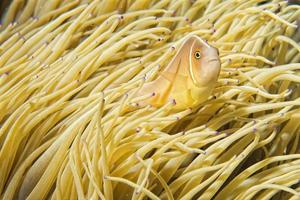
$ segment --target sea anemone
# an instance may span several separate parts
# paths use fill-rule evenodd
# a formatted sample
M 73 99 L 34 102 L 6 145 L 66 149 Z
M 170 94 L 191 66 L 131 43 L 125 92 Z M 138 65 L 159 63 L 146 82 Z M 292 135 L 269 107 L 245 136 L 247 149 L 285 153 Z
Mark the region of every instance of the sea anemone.
M 300 5 L 295 1 L 272 0 L 52 0 L 14 0 L 1 2 L 0 51 L 0 200 L 25 199 L 31 200 L 44 199 L 135 199 L 180 199 L 184 200 L 197 199 L 235 199 L 239 200 L 262 199 L 300 200 Z M 185 43 L 191 37 L 199 38 L 212 48 L 217 49 L 221 68 L 209 90 L 204 90 L 201 101 L 194 98 L 191 106 L 189 99 L 181 102 L 181 97 L 173 98 L 171 91 L 182 94 L 191 88 L 180 86 L 192 83 L 188 77 L 179 83 L 179 77 L 163 73 Z M 163 75 L 173 89 L 161 100 L 148 100 L 163 94 L 156 92 L 165 84 L 156 84 L 144 90 L 146 85 L 155 81 Z M 196 58 L 201 58 L 202 54 L 195 54 Z

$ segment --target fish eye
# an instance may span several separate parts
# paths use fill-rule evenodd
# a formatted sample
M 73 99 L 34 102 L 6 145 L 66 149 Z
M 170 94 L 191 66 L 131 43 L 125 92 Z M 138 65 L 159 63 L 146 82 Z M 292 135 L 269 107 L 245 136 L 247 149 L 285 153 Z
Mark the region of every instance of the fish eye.
M 200 59 L 201 57 L 201 53 L 198 51 L 197 50 L 194 54 L 194 56 L 196 59 Z

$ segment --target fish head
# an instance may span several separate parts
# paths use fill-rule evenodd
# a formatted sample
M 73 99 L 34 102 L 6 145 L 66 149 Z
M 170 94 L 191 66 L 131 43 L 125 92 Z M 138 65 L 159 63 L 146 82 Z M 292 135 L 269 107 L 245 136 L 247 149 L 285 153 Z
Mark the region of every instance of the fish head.
M 191 36 L 191 37 L 187 39 L 186 43 L 189 43 L 190 45 L 188 58 L 189 62 L 189 73 L 190 77 L 195 85 L 199 87 L 204 87 L 210 85 L 214 85 L 217 81 L 220 72 L 221 66 L 221 64 L 218 49 L 210 45 L 205 41 L 199 37 L 197 36 Z

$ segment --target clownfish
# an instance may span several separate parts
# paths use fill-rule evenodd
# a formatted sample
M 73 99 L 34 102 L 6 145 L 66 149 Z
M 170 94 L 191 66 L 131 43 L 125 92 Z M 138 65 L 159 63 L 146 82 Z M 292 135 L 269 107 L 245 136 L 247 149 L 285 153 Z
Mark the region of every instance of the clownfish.
M 176 102 L 175 109 L 183 109 L 195 106 L 207 100 L 215 86 L 221 69 L 221 64 L 218 49 L 210 45 L 198 36 L 191 36 L 184 41 L 173 58 L 162 72 L 160 72 L 157 78 L 151 82 L 145 83 L 139 91 L 137 95 L 140 96 L 153 93 L 153 96 L 138 103 L 142 106 L 150 104 L 155 107 L 159 107 L 163 105 L 171 99 Z

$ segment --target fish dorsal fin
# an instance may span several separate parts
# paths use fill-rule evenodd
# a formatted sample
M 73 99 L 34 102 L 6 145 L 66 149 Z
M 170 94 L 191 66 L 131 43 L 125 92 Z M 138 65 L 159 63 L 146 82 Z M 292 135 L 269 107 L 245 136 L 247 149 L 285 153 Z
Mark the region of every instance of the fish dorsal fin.
M 171 71 L 167 69 L 162 72 L 159 73 L 161 77 L 167 80 L 172 83 L 174 82 L 174 79 L 175 81 L 178 74 L 181 63 L 181 58 L 178 63 L 175 64 L 178 64 L 174 67 L 176 68 L 175 71 Z

